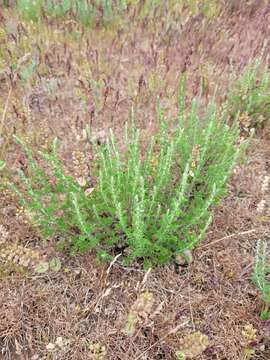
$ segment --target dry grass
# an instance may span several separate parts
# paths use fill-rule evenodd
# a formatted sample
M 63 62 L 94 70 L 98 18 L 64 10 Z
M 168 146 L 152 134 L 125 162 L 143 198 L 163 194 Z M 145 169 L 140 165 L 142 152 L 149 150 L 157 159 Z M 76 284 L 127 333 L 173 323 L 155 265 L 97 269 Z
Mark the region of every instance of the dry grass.
M 16 200 L 7 191 L 0 194 L 0 223 L 8 232 L 8 241 L 34 250 L 47 260 L 56 256 L 62 260 L 62 271 L 38 274 L 31 269 L 21 269 L 0 262 L 0 358 L 11 360 L 16 359 L 98 359 L 94 344 L 106 347 L 105 359 L 137 360 L 176 359 L 175 352 L 180 349 L 183 336 L 199 331 L 209 337 L 209 347 L 197 359 L 266 359 L 270 359 L 269 322 L 262 322 L 259 318 L 261 303 L 250 278 L 256 239 L 269 237 L 269 207 L 259 213 L 256 208 L 263 198 L 269 205 L 269 191 L 262 191 L 263 177 L 269 173 L 270 159 L 269 131 L 265 129 L 264 133 L 254 140 L 246 163 L 237 168 L 230 184 L 229 195 L 217 210 L 206 240 L 194 253 L 194 259 L 189 267 L 174 266 L 154 269 L 147 275 L 139 268 L 122 268 L 116 260 L 110 267 L 97 264 L 92 254 L 73 257 L 54 251 L 54 241 L 44 244 L 37 233 L 20 214 Z M 227 7 L 217 16 L 209 19 L 200 14 L 193 16 L 184 13 L 178 22 L 171 22 L 166 29 L 165 20 L 144 22 L 132 18 L 129 31 L 125 26 L 87 31 L 72 23 L 35 25 L 23 22 L 10 10 L 1 17 L 0 52 L 0 109 L 3 121 L 0 136 L 0 155 L 7 161 L 11 172 L 17 167 L 27 167 L 25 159 L 11 140 L 11 135 L 15 132 L 27 137 L 33 146 L 46 146 L 52 137 L 60 136 L 63 155 L 70 166 L 73 150 L 82 150 L 92 159 L 87 144 L 82 137 L 85 126 L 90 124 L 97 132 L 112 127 L 120 132 L 132 105 L 136 107 L 137 117 L 147 139 L 149 132 L 155 131 L 155 99 L 159 95 L 169 116 L 175 114 L 178 76 L 185 71 L 189 79 L 188 89 L 190 97 L 197 93 L 202 78 L 205 103 L 219 84 L 218 99 L 222 98 L 229 74 L 231 61 L 238 71 L 252 58 L 262 51 L 268 52 L 270 8 L 266 2 L 258 1 L 248 6 L 243 0 L 234 7 Z M 141 314 L 134 333 L 130 336 L 125 331 L 128 315 L 139 297 L 146 292 L 150 293 L 153 300 L 148 312 Z M 24 74 L 34 58 L 39 63 L 32 73 Z M 258 331 L 252 335 L 248 324 Z M 17 71 L 11 67 L 11 63 L 17 63 Z

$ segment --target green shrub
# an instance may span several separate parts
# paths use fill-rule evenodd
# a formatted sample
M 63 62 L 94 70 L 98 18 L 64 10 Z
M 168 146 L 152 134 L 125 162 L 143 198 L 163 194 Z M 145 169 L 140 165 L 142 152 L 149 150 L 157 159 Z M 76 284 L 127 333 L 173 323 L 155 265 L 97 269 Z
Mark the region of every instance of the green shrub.
M 262 245 L 261 241 L 258 241 L 256 251 L 255 264 L 253 270 L 252 279 L 255 285 L 257 286 L 261 293 L 262 298 L 265 304 L 264 308 L 260 315 L 262 320 L 267 320 L 270 316 L 270 312 L 269 308 L 270 304 L 270 283 L 267 279 L 267 276 L 270 272 L 270 268 L 267 264 L 268 253 L 267 248 L 267 244 L 265 241 Z
M 244 70 L 241 76 L 236 80 L 234 86 L 232 83 L 228 96 L 226 107 L 226 113 L 230 118 L 234 120 L 238 117 L 242 128 L 246 130 L 263 127 L 270 118 L 270 81 L 267 66 L 262 63 L 262 60 L 258 59 L 248 65 Z
M 96 0 L 92 1 L 86 0 L 79 0 L 75 1 L 71 0 L 63 0 L 59 1 L 53 0 L 38 0 L 34 1 L 30 0 L 18 0 L 18 9 L 25 19 L 34 21 L 36 22 L 42 19 L 44 15 L 51 18 L 71 18 L 80 21 L 83 25 L 88 26 L 95 22 L 96 17 L 106 21 L 110 19 L 114 16 L 127 8 L 127 6 L 130 2 L 130 0 Z
M 178 16 L 185 9 L 189 9 L 190 15 L 194 15 L 201 13 L 208 17 L 216 16 L 219 12 L 219 5 L 217 0 L 209 0 L 206 2 L 199 0 L 188 0 L 180 1 L 170 0 L 166 1 L 158 0 L 144 0 L 143 2 L 138 0 L 75 0 L 24 0 L 17 0 L 19 10 L 25 19 L 34 21 L 38 21 L 46 17 L 63 19 L 63 18 L 76 20 L 87 26 L 94 24 L 101 21 L 105 23 L 120 16 L 122 21 L 135 11 L 137 18 L 141 20 L 157 18 L 164 14 L 164 11 L 171 16 Z
M 190 112 L 184 109 L 184 87 L 182 81 L 179 99 L 179 112 L 178 119 L 170 122 L 165 119 L 162 110 L 158 107 L 160 130 L 151 140 L 145 152 L 140 141 L 140 131 L 136 126 L 133 116 L 131 126 L 126 128 L 124 140 L 126 151 L 122 154 L 112 133 L 105 145 L 95 146 L 96 160 L 90 175 L 95 176 L 97 184 L 91 194 L 78 184 L 74 177 L 66 175 L 64 167 L 58 157 L 55 140 L 51 153 L 40 153 L 50 167 L 50 174 L 39 166 L 30 149 L 22 142 L 18 140 L 24 148 L 29 160 L 29 175 L 20 170 L 21 184 L 13 187 L 33 220 L 42 230 L 45 235 L 61 234 L 72 240 L 74 249 L 83 251 L 94 248 L 101 258 L 109 258 L 118 252 L 122 253 L 126 263 L 130 263 L 138 259 L 143 259 L 145 266 L 168 263 L 177 255 L 194 248 L 200 243 L 211 221 L 211 209 L 225 194 L 226 184 L 242 148 L 236 145 L 239 132 L 237 125 L 230 127 L 218 118 L 216 107 L 211 103 L 203 119 L 198 116 L 197 101 L 193 100 Z

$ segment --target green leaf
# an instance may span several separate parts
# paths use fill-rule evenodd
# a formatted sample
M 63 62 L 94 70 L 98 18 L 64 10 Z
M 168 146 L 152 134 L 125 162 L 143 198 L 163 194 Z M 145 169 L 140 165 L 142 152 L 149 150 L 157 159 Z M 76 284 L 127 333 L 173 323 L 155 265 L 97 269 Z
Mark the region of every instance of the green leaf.
M 186 357 L 185 356 L 183 352 L 179 351 L 177 351 L 176 354 L 178 360 L 185 360 Z
M 53 258 L 49 263 L 49 265 L 50 269 L 56 272 L 58 272 L 60 270 L 62 265 L 61 266 L 61 262 L 59 258 Z
M 263 310 L 260 315 L 260 319 L 264 321 L 268 320 L 270 316 L 270 312 L 267 310 Z
M 6 164 L 3 160 L 0 160 L 0 171 L 1 171 L 5 168 Z
M 43 261 L 39 263 L 38 264 L 35 269 L 36 272 L 39 273 L 44 273 L 48 271 L 49 269 L 49 263 L 45 261 Z

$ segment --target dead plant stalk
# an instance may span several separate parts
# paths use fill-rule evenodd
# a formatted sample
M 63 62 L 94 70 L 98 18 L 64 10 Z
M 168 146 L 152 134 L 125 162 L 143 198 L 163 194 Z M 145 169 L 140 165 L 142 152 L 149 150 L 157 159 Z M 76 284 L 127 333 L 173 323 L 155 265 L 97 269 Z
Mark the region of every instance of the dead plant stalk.
M 9 101 L 11 96 L 12 90 L 12 88 L 10 88 L 9 91 L 5 104 L 4 110 L 2 116 L 0 128 L 0 134 L 1 136 L 3 131 L 6 115 L 8 109 Z

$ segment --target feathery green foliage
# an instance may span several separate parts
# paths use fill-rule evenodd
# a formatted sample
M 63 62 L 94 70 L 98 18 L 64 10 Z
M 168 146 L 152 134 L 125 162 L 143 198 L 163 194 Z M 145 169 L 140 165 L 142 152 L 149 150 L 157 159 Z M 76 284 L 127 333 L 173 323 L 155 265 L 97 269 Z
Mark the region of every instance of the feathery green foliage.
M 269 73 L 266 65 L 264 65 L 262 59 L 257 59 L 251 62 L 244 70 L 241 76 L 237 79 L 229 92 L 226 107 L 226 113 L 234 120 L 237 116 L 243 129 L 248 130 L 251 128 L 258 128 L 263 127 L 270 118 L 270 82 Z
M 96 147 L 96 166 L 91 170 L 97 181 L 95 189 L 88 196 L 84 188 L 79 185 L 73 177 L 66 175 L 64 167 L 58 158 L 55 140 L 51 154 L 40 153 L 50 166 L 51 174 L 46 173 L 38 164 L 31 152 L 23 142 L 18 140 L 24 148 L 29 160 L 30 167 L 28 176 L 20 170 L 21 186 L 12 186 L 20 197 L 24 206 L 46 235 L 59 234 L 66 235 L 72 242 L 75 250 L 95 249 L 99 256 L 106 259 L 120 252 L 124 255 L 125 263 L 131 263 L 137 259 L 143 259 L 145 266 L 163 264 L 173 260 L 176 255 L 196 247 L 203 238 L 212 218 L 212 207 L 226 194 L 226 184 L 242 148 L 236 145 L 239 132 L 237 125 L 230 127 L 218 118 L 218 113 L 214 104 L 210 105 L 203 119 L 198 116 L 197 101 L 193 100 L 190 112 L 185 110 L 184 84 L 182 80 L 180 89 L 178 118 L 170 122 L 165 119 L 162 109 L 158 106 L 160 129 L 159 133 L 151 139 L 146 152 L 142 151 L 140 132 L 135 123 L 134 114 L 130 126 L 126 125 L 124 142 L 126 151 L 121 152 L 113 134 L 104 146 Z
M 267 248 L 267 243 L 265 242 L 261 243 L 260 239 L 257 243 L 256 251 L 255 264 L 253 270 L 252 279 L 255 285 L 257 286 L 261 293 L 262 298 L 265 304 L 265 307 L 260 316 L 262 320 L 267 320 L 270 316 L 270 312 L 269 308 L 270 304 L 270 283 L 267 279 L 267 276 L 270 272 L 270 268 L 267 263 L 267 259 L 269 254 Z

